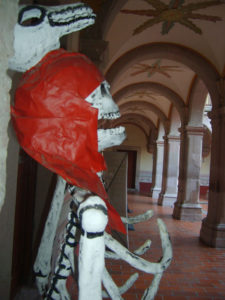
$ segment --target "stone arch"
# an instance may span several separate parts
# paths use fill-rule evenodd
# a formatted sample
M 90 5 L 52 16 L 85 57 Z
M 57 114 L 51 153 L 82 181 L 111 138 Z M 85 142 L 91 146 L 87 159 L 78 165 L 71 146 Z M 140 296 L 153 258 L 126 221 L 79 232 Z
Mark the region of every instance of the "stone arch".
M 168 119 L 162 111 L 157 107 L 154 104 L 146 102 L 147 101 L 133 101 L 120 105 L 122 106 L 119 106 L 121 112 L 123 115 L 123 111 L 125 111 L 129 109 L 131 107 L 136 105 L 137 106 L 141 108 L 144 108 L 150 110 L 155 113 L 163 124 L 163 125 L 166 135 L 169 131 L 169 121 Z
M 180 45 L 169 43 L 149 43 L 137 47 L 125 53 L 121 56 L 110 66 L 105 75 L 108 81 L 112 83 L 118 75 L 124 72 L 132 64 L 140 62 L 142 60 L 153 58 L 160 58 L 158 57 L 166 58 L 172 60 L 177 61 L 187 66 L 191 69 L 202 79 L 204 83 L 207 87 L 212 99 L 212 103 L 215 108 L 219 107 L 223 104 L 218 91 L 217 83 L 220 79 L 220 75 L 213 65 L 198 53 L 193 50 Z
M 196 77 L 192 86 L 192 87 L 189 99 L 189 125 L 192 126 L 202 126 L 203 120 L 203 116 L 205 101 L 208 92 L 206 87 L 203 81 L 198 77 Z
M 185 111 L 185 107 L 186 107 L 182 99 L 179 95 L 169 88 L 161 84 L 154 82 L 141 82 L 133 84 L 132 84 L 125 87 L 117 92 L 113 95 L 115 102 L 119 104 L 120 99 L 127 95 L 128 94 L 143 89 L 152 91 L 157 93 L 167 98 L 176 108 L 180 115 L 181 122 L 182 124 L 185 122 L 186 118 Z
M 117 119 L 113 122 L 113 127 L 119 126 L 125 124 L 131 124 L 136 126 L 145 134 L 147 141 L 149 138 L 149 134 L 151 130 L 157 131 L 157 129 L 153 122 L 149 119 L 143 116 L 133 113 L 130 113 L 123 115 L 121 118 Z M 147 133 L 146 129 L 143 124 L 147 124 L 148 126 L 148 131 Z

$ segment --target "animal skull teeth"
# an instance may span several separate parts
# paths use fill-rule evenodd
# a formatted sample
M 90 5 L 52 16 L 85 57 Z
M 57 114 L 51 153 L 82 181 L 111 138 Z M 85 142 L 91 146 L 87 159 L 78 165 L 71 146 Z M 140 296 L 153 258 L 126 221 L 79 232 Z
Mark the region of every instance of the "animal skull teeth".
M 79 6 L 71 7 L 67 7 L 63 10 L 50 12 L 48 16 L 50 24 L 53 26 L 67 25 L 71 23 L 82 21 L 89 18 L 89 22 L 92 18 L 94 23 L 96 16 L 93 12 L 92 14 L 92 9 L 86 5 L 77 5 Z
M 107 120 L 111 120 L 116 119 L 120 117 L 120 113 L 118 110 L 117 112 L 109 113 L 105 113 L 100 116 L 101 119 Z

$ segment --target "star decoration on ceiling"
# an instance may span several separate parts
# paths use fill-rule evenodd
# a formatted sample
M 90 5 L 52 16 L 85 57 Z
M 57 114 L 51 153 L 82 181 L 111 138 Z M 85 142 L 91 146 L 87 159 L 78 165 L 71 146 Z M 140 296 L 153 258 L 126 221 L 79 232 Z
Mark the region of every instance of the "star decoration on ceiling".
M 223 20 L 220 17 L 197 13 L 194 13 L 194 11 L 201 9 L 207 8 L 213 6 L 224 4 L 220 1 L 205 1 L 197 3 L 190 3 L 185 5 L 185 0 L 171 0 L 168 5 L 159 0 L 143 0 L 155 9 L 137 10 L 122 9 L 121 12 L 127 14 L 131 14 L 150 17 L 149 19 L 142 24 L 133 31 L 133 35 L 140 33 L 158 23 L 162 23 L 162 34 L 167 34 L 176 23 L 178 23 L 190 29 L 196 33 L 202 34 L 202 30 L 191 21 L 190 19 L 209 21 L 214 22 Z
M 145 90 L 141 91 L 137 91 L 134 93 L 130 94 L 125 97 L 125 99 L 132 98 L 133 98 L 134 101 L 136 97 L 138 100 L 136 101 L 140 101 L 139 100 L 144 98 L 151 99 L 155 101 L 157 101 L 157 98 L 155 97 L 155 93 L 147 91 L 148 90 Z
M 136 113 L 138 112 L 142 114 L 146 115 L 146 109 L 142 108 L 139 107 L 141 106 L 135 105 L 131 105 L 133 106 L 129 106 L 126 110 L 126 113 L 130 112 L 132 113 Z
M 171 75 L 167 72 L 173 71 L 177 71 L 177 72 L 181 71 L 179 67 L 177 66 L 162 66 L 161 64 L 161 60 L 157 60 L 156 62 L 151 65 L 143 63 L 141 63 L 137 64 L 133 67 L 138 70 L 134 72 L 130 75 L 132 76 L 139 75 L 139 74 L 147 72 L 148 76 L 149 77 L 150 77 L 156 73 L 158 73 L 168 78 L 171 78 Z

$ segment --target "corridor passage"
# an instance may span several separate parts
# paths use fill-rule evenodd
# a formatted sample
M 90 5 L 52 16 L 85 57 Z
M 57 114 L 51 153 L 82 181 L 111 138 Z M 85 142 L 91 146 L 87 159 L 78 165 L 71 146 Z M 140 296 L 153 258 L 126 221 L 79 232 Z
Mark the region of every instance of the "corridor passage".
M 225 299 L 225 249 L 216 249 L 205 246 L 199 240 L 199 235 L 201 222 L 191 222 L 174 220 L 172 217 L 172 207 L 165 207 L 157 206 L 157 202 L 151 198 L 144 196 L 128 194 L 128 208 L 132 211 L 128 216 L 136 215 L 144 212 L 149 209 L 154 210 L 154 217 L 145 223 L 134 225 L 134 231 L 129 231 L 129 247 L 131 251 L 136 249 L 143 244 L 146 239 L 150 239 L 152 243 L 151 247 L 143 257 L 152 262 L 157 262 L 161 256 L 161 245 L 156 222 L 156 218 L 161 218 L 165 222 L 171 237 L 173 248 L 173 261 L 162 278 L 158 292 L 154 300 L 184 300 L 192 300 L 201 299 L 214 300 Z M 119 261 L 107 262 L 107 267 L 114 279 L 117 285 L 122 285 L 136 270 L 132 268 L 126 263 Z M 123 297 L 125 300 L 140 300 L 146 287 L 149 285 L 152 279 L 152 275 L 146 274 L 138 271 L 139 277 L 133 286 Z M 204 213 L 207 208 L 204 204 Z

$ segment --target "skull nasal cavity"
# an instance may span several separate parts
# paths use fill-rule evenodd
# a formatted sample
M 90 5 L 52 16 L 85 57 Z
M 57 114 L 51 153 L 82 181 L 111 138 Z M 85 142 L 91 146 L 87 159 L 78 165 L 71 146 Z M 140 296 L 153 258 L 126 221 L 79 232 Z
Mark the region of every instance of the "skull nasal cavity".
M 108 94 L 104 84 L 102 82 L 101 87 L 101 92 L 102 96 L 106 96 Z

